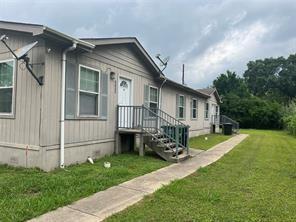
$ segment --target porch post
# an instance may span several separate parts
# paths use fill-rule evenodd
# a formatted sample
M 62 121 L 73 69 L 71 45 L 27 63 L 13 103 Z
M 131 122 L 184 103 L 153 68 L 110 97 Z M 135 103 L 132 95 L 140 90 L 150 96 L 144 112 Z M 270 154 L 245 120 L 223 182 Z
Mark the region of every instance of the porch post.
M 118 130 L 116 130 L 115 135 L 115 154 L 120 154 L 121 152 L 121 138 L 120 134 Z
M 144 156 L 144 136 L 143 131 L 140 135 L 140 141 L 139 154 L 140 156 Z

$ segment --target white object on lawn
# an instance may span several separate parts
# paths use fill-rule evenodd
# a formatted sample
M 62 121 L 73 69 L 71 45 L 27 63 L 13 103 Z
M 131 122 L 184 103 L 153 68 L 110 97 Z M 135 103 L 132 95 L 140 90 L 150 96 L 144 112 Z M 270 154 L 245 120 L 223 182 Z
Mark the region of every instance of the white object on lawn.
M 94 162 L 92 158 L 90 157 L 87 158 L 87 159 L 89 163 L 94 164 Z
M 104 162 L 104 167 L 106 168 L 110 168 L 111 167 L 111 163 L 109 162 Z
M 208 140 L 208 137 L 205 137 L 205 140 Z

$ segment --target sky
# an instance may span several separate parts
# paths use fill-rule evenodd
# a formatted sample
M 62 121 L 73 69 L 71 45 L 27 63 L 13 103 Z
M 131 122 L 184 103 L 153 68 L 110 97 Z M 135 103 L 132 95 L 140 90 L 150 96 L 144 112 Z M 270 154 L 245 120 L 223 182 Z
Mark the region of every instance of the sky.
M 108 0 L 104 1 L 98 0 L 18 0 L 0 0 L 0 20 L 4 20 L 42 24 L 66 33 L 76 37 L 112 37 L 135 36 L 154 59 L 157 64 L 160 62 L 155 59 L 155 54 L 161 54 L 162 58 L 169 56 L 168 66 L 164 72 L 166 76 L 181 83 L 182 64 L 185 64 L 185 84 L 195 88 L 203 88 L 211 85 L 214 79 L 227 70 L 235 71 L 238 75 L 242 75 L 248 61 L 270 57 L 286 56 L 296 52 L 296 0 L 153 0 Z

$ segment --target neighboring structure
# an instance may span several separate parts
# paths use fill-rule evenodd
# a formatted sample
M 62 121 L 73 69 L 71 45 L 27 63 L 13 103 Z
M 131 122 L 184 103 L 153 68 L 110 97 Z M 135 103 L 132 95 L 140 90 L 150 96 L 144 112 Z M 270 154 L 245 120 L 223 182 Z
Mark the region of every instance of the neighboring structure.
M 207 101 L 205 109 L 205 116 L 209 118 L 210 118 L 211 130 L 213 133 L 218 130 L 219 130 L 220 120 L 220 103 L 222 102 L 220 97 L 216 88 L 205 88 L 203 89 L 198 89 L 196 90 L 200 92 L 209 95 L 210 97 Z M 208 112 L 208 117 L 207 115 Z
M 7 44 L 14 50 L 37 40 L 39 44 L 30 51 L 29 56 L 35 73 L 44 78 L 44 85 L 40 86 L 28 73 L 21 61 L 17 61 L 0 41 L 0 163 L 20 166 L 35 167 L 48 171 L 60 166 L 86 161 L 87 157 L 98 158 L 115 152 L 120 153 L 124 143 L 131 143 L 129 135 L 140 134 L 141 144 L 157 147 L 155 151 L 166 159 L 174 159 L 178 161 L 178 154 L 188 149 L 188 137 L 210 132 L 212 115 L 219 115 L 219 96 L 216 90 L 211 93 L 201 90 L 195 90 L 166 78 L 136 38 L 108 38 L 79 40 L 42 25 L 19 23 L 0 21 L 0 36 L 4 34 L 8 36 Z M 216 110 L 212 113 L 211 108 L 215 103 Z M 143 153 L 143 145 L 139 150 Z

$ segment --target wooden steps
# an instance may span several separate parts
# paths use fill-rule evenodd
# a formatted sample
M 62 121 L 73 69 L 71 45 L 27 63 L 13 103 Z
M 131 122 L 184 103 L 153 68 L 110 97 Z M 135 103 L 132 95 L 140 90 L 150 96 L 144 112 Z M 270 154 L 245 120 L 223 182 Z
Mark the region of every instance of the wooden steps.
M 186 150 L 180 146 L 179 146 L 177 150 L 176 143 L 172 141 L 173 140 L 169 138 L 163 134 L 159 133 L 155 133 L 157 134 L 148 134 L 144 135 L 144 141 L 145 145 L 146 145 L 158 154 L 159 156 L 167 161 L 174 162 L 179 162 L 187 159 L 191 156 L 189 155 L 188 155 Z

